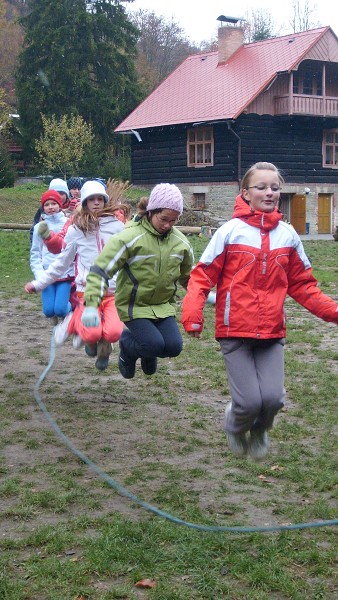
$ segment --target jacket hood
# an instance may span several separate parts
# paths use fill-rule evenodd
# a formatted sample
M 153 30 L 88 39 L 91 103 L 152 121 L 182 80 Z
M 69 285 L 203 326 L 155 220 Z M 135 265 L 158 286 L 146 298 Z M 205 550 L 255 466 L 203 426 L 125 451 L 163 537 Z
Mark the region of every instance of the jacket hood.
M 267 231 L 274 229 L 282 218 L 282 214 L 281 214 L 276 207 L 273 212 L 269 213 L 253 210 L 242 197 L 240 194 L 236 197 L 235 203 L 234 210 L 232 218 L 238 218 L 257 228 Z

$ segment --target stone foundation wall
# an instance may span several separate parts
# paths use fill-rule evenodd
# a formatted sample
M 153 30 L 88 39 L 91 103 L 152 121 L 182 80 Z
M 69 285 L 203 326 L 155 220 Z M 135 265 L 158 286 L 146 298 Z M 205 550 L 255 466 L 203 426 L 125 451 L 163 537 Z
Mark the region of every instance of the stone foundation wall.
M 209 214 L 217 219 L 220 223 L 229 220 L 232 215 L 235 199 L 239 192 L 238 184 L 231 183 L 227 184 L 210 184 L 202 185 L 178 184 L 184 198 L 184 203 L 187 208 L 194 208 L 194 194 L 205 194 L 206 208 L 201 211 Z M 338 222 L 338 185 L 311 184 L 311 187 L 304 184 L 292 184 L 288 183 L 283 185 L 283 194 L 289 194 L 291 202 L 294 194 L 305 195 L 306 201 L 306 220 L 311 234 L 318 233 L 318 194 L 331 194 L 331 233 L 334 233 Z

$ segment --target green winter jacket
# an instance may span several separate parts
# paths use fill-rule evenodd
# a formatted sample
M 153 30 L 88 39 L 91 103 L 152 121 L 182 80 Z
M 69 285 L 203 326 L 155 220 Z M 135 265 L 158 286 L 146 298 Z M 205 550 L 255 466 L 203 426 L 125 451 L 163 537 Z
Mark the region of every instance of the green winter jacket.
M 137 318 L 157 319 L 176 315 L 175 298 L 178 282 L 186 288 L 194 260 L 192 248 L 187 238 L 175 226 L 165 235 L 158 233 L 149 222 L 145 216 L 141 219 L 133 221 L 120 233 L 113 235 L 91 268 L 87 278 L 84 298 L 86 307 L 98 307 L 105 293 L 108 281 L 118 270 L 115 298 L 115 304 L 120 318 L 124 323 Z

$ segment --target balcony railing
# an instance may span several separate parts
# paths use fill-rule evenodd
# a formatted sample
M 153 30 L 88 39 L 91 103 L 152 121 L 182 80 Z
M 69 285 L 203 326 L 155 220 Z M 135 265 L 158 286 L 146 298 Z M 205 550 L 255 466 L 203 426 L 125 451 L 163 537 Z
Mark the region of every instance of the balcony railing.
M 290 114 L 338 117 L 338 97 L 327 97 L 296 94 L 291 95 L 291 99 L 289 95 L 274 97 L 275 115 Z

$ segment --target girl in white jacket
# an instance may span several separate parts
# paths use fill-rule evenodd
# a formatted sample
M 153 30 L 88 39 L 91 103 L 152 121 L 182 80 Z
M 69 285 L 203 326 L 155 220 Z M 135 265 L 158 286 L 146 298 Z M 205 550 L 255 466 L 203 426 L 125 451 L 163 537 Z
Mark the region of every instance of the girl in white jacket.
M 123 230 L 124 226 L 122 222 L 117 219 L 113 209 L 106 207 L 109 197 L 103 185 L 97 181 L 86 181 L 81 190 L 81 207 L 76 210 L 64 239 L 64 248 L 47 270 L 37 279 L 25 285 L 26 292 L 31 293 L 43 290 L 52 282 L 56 280 L 61 272 L 75 261 L 75 280 L 78 305 L 55 330 L 55 342 L 57 346 L 62 345 L 69 336 L 73 335 L 73 346 L 80 347 L 82 341 L 86 344 L 85 351 L 90 356 L 97 356 L 96 367 L 101 370 L 107 369 L 111 348 L 111 343 L 118 341 L 122 333 L 123 325 L 116 312 L 114 295 L 115 291 L 115 277 L 110 280 L 106 293 L 100 305 L 100 324 L 94 328 L 85 327 L 81 321 L 81 317 L 84 309 L 84 293 L 87 275 L 92 264 L 101 252 L 111 236 Z
M 41 293 L 43 314 L 48 318 L 52 318 L 57 322 L 58 318 L 64 318 L 71 310 L 71 305 L 69 301 L 71 285 L 74 278 L 74 270 L 72 263 L 67 268 L 63 269 L 60 273 L 57 279 L 50 283 Z M 42 214 L 40 219 L 47 223 L 49 228 L 56 232 L 61 230 L 66 222 L 67 218 L 62 211 L 62 199 L 59 193 L 54 190 L 49 190 L 42 194 L 41 201 Z M 38 229 L 40 222 L 34 226 L 30 256 L 30 266 L 36 280 L 40 279 L 49 266 L 55 259 L 55 255 L 49 252 L 38 233 Z

